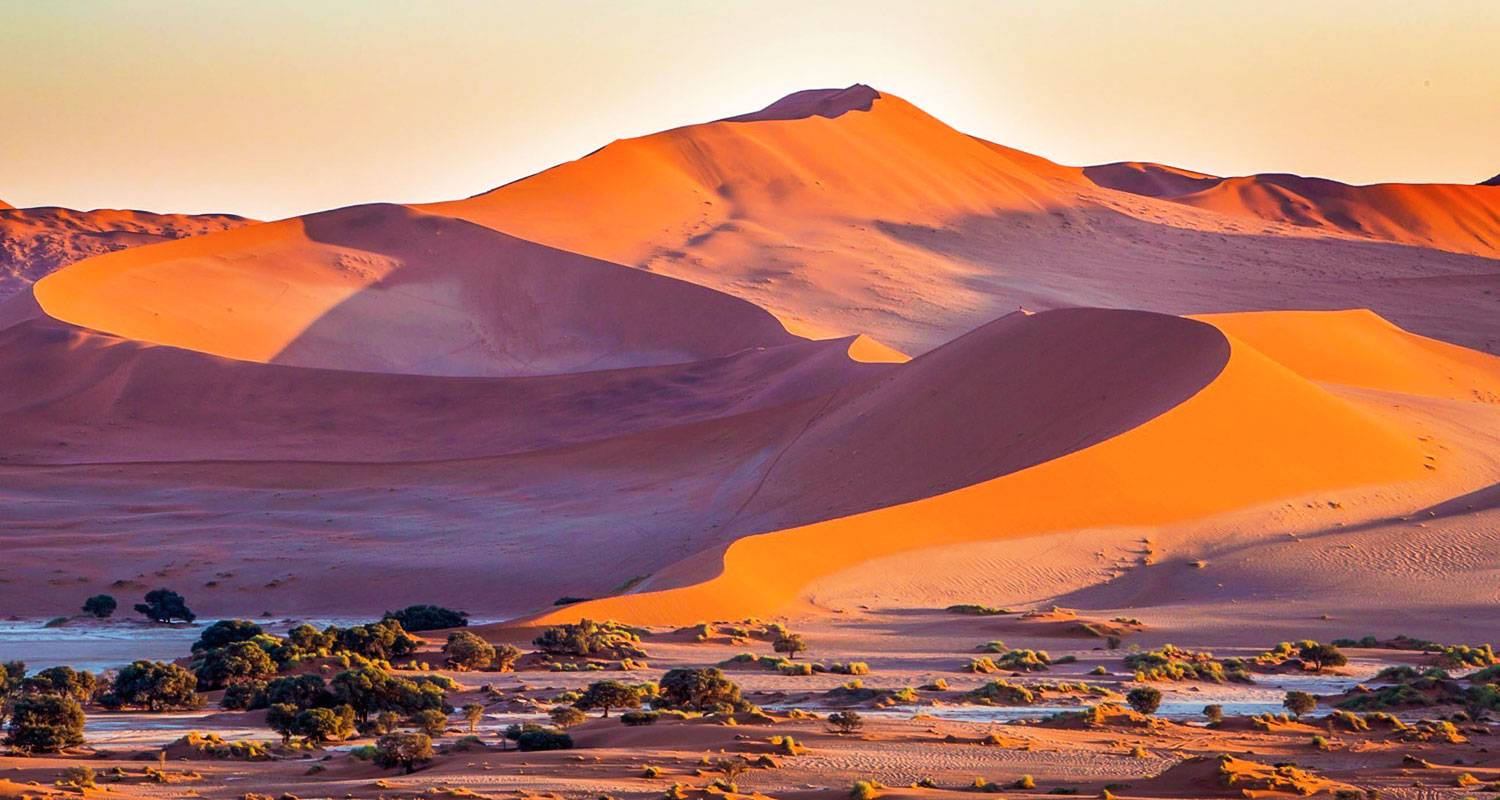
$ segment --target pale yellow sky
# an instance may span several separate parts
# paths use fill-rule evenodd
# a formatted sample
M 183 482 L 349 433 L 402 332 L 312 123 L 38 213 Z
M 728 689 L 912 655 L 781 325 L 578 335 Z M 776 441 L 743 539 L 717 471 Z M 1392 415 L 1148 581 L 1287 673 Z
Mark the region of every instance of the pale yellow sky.
M 130 207 L 167 211 L 230 211 L 267 219 L 366 201 L 424 201 L 467 196 L 585 153 L 614 139 L 750 111 L 794 90 L 863 82 L 904 97 L 962 130 L 1073 165 L 1128 159 L 1154 160 L 1221 174 L 1284 170 L 1362 183 L 1389 180 L 1473 183 L 1500 172 L 1500 2 L 959 2 L 548 2 L 544 3 L 332 1 L 238 3 L 19 0 L 0 4 L 0 196 L 17 206 Z

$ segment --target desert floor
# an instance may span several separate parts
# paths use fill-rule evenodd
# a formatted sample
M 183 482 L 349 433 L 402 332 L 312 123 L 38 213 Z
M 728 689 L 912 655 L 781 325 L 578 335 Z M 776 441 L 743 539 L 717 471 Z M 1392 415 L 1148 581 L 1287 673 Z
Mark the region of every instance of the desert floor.
M 1386 649 L 1349 649 L 1350 664 L 1321 674 L 1256 673 L 1253 683 L 1154 682 L 1166 697 L 1154 720 L 1125 711 L 1095 725 L 1044 720 L 1061 711 L 1076 710 L 1101 698 L 1054 691 L 1033 707 L 976 706 L 964 693 L 996 678 L 1031 685 L 1084 681 L 1121 694 L 1135 684 L 1121 660 L 1127 652 L 1173 639 L 1183 646 L 1213 649 L 1216 657 L 1253 656 L 1275 645 L 1281 623 L 1267 619 L 1255 647 L 1246 631 L 1229 629 L 1238 646 L 1217 647 L 1208 624 L 1173 630 L 1124 624 L 1122 649 L 1108 650 L 1104 639 L 1078 631 L 1080 621 L 1109 628 L 1113 622 L 1063 608 L 974 617 L 932 608 L 856 608 L 787 622 L 812 644 L 798 659 L 822 663 L 864 661 L 870 672 L 857 679 L 867 692 L 850 692 L 848 675 L 789 676 L 737 664 L 724 670 L 765 713 L 661 721 L 646 727 L 624 726 L 616 713 L 572 728 L 575 750 L 525 754 L 501 746 L 506 724 L 545 720 L 551 697 L 598 679 L 655 680 L 669 667 L 717 665 L 742 652 L 771 655 L 769 643 L 712 632 L 700 642 L 694 629 L 655 630 L 643 637 L 650 667 L 629 671 L 542 671 L 523 660 L 518 672 L 442 672 L 461 684 L 450 704 L 483 703 L 487 709 L 474 743 L 461 716 L 454 715 L 431 763 L 410 775 L 377 767 L 349 752 L 370 738 L 338 743 L 321 750 L 273 750 L 270 761 L 243 761 L 199 756 L 176 741 L 192 730 L 275 744 L 262 712 L 217 711 L 215 695 L 202 712 L 112 713 L 90 708 L 86 746 L 64 756 L 0 757 L 0 796 L 48 796 L 72 791 L 55 786 L 64 769 L 86 763 L 102 777 L 90 796 L 239 798 L 251 793 L 295 797 L 526 796 L 656 798 L 678 783 L 683 796 L 723 793 L 709 787 L 726 759 L 750 764 L 736 781 L 738 792 L 783 797 L 845 797 L 855 780 L 879 781 L 881 797 L 931 796 L 976 792 L 976 778 L 995 784 L 1006 797 L 1068 794 L 1152 797 L 1272 796 L 1374 789 L 1389 797 L 1461 797 L 1475 790 L 1458 786 L 1465 772 L 1486 784 L 1500 780 L 1500 755 L 1491 754 L 1495 725 L 1461 721 L 1454 736 L 1390 730 L 1351 731 L 1327 717 L 1327 704 L 1301 721 L 1253 725 L 1250 716 L 1281 712 L 1281 698 L 1290 688 L 1331 696 L 1369 679 L 1384 665 L 1432 663 L 1430 654 Z M 1013 648 L 1046 648 L 1054 661 L 1073 655 L 1078 661 L 1031 674 L 974 674 L 962 670 L 981 644 L 998 638 Z M 849 707 L 865 716 L 862 730 L 836 734 L 820 716 Z M 1252 790 L 1280 764 L 1308 771 L 1268 794 Z M 526 648 L 533 630 L 480 627 L 492 641 L 510 640 Z M 425 634 L 432 648 L 409 659 L 411 667 L 440 662 L 439 634 Z M 1398 710 L 1409 723 L 1453 713 L 1454 707 Z M 918 690 L 916 702 L 897 702 L 884 691 L 933 685 L 941 679 L 947 688 Z M 1233 755 L 1229 769 L 1244 775 L 1232 788 L 1220 781 L 1219 755 Z M 1207 727 L 1201 710 L 1209 703 L 1223 704 L 1227 721 Z M 786 756 L 769 739 L 791 735 L 807 752 Z M 167 783 L 147 775 L 161 758 Z M 1032 777 L 1035 788 L 1017 788 L 1022 776 Z M 648 764 L 661 769 L 658 777 L 643 777 Z

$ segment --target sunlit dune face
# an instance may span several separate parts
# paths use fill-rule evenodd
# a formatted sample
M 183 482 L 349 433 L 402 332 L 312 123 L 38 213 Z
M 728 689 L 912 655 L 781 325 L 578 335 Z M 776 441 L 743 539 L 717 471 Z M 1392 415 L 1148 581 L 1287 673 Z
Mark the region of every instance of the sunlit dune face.
M 1013 537 L 1102 526 L 1156 525 L 1205 516 L 1270 500 L 1345 487 L 1416 480 L 1429 475 L 1427 457 L 1414 434 L 1342 401 L 1238 339 L 1226 338 L 1231 351 L 1223 371 L 1197 394 L 1143 424 L 1092 446 L 1021 471 L 922 500 L 812 525 L 738 540 L 721 553 L 696 555 L 656 578 L 687 586 L 597 601 L 543 615 L 541 621 L 587 616 L 676 624 L 688 619 L 721 618 L 730 613 L 770 614 L 793 603 L 800 589 L 816 578 L 881 555 L 951 543 Z M 1369 384 L 1386 385 L 1402 354 L 1386 353 L 1385 364 L 1366 362 L 1360 376 Z M 1326 325 L 1336 334 L 1350 321 L 1327 316 L 1292 321 L 1305 328 Z M 1491 364 L 1491 379 L 1500 372 Z

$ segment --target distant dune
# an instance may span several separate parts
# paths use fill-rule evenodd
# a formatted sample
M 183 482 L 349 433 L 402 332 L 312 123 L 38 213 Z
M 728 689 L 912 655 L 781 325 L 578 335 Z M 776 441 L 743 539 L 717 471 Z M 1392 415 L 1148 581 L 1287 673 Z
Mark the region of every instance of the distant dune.
M 127 248 L 237 227 L 252 222 L 238 216 L 217 214 L 199 215 L 163 214 L 123 210 L 78 211 L 52 207 L 17 209 L 0 201 L 0 300 L 21 291 L 38 279 L 61 267 L 92 256 Z
M 1146 196 L 1167 199 L 1224 214 L 1361 237 L 1494 258 L 1500 257 L 1500 193 L 1483 183 L 1478 186 L 1431 184 L 1380 184 L 1356 187 L 1331 180 L 1286 174 L 1262 174 L 1245 177 L 1222 178 L 1157 164 L 1129 162 L 1084 168 L 1084 174 L 1099 185 Z

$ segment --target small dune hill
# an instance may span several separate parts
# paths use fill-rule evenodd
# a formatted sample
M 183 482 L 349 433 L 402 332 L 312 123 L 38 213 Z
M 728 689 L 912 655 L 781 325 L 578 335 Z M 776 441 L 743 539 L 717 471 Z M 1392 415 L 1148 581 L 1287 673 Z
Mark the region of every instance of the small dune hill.
M 81 211 L 52 207 L 17 209 L 0 201 L 0 300 L 21 291 L 38 279 L 66 265 L 103 253 L 239 227 L 253 222 L 233 215 L 219 214 L 190 215 L 153 213 L 129 210 L 107 210 Z
M 1500 256 L 1500 188 L 1434 184 L 1384 184 L 1353 186 L 1325 179 L 1283 174 L 1267 174 L 1228 179 L 1203 191 L 1174 198 L 1177 202 L 1229 215 L 1244 216 L 1375 239 L 1495 258 Z
M 1495 175 L 1487 180 L 1483 181 L 1476 185 L 1485 186 L 1500 186 L 1500 174 Z
M 1361 309 L 1335 312 L 1252 312 L 1206 315 L 1197 317 L 1249 344 L 1300 375 L 1314 381 L 1474 402 L 1500 403 L 1500 358 L 1406 332 L 1370 311 Z
M 1224 180 L 1217 176 L 1150 162 L 1116 162 L 1107 164 L 1085 167 L 1082 174 L 1100 186 L 1139 195 L 1160 198 L 1173 198 L 1210 188 Z
M 773 317 L 748 303 L 702 287 L 542 246 L 455 219 L 425 215 L 397 205 L 359 206 L 96 258 L 49 276 L 35 286 L 36 300 L 50 316 L 85 328 L 246 361 L 362 371 L 461 376 L 517 376 L 690 362 L 795 341 Z
M 1314 795 L 1332 796 L 1338 790 L 1358 791 L 1353 786 L 1323 777 L 1313 770 L 1289 766 L 1275 766 L 1222 753 L 1218 757 L 1198 756 L 1190 757 L 1149 780 L 1132 782 L 1129 793 L 1152 797 L 1304 797 Z
M 1306 228 L 1312 230 L 1494 258 L 1500 257 L 1500 191 L 1487 182 L 1472 186 L 1452 184 L 1401 184 L 1391 183 L 1356 186 L 1326 179 L 1274 173 L 1224 178 L 1154 163 L 1123 162 L 1083 168 L 1083 174 L 1100 186 L 1152 198 L 1160 198 L 1225 215 Z
M 955 542 L 990 540 L 1106 525 L 1143 525 L 1185 520 L 1322 489 L 1414 480 L 1426 474 L 1416 437 L 1333 396 L 1250 346 L 1204 323 L 1165 317 L 1138 323 L 1131 312 L 1083 310 L 1040 314 L 1023 323 L 1048 333 L 1030 340 L 1015 331 L 978 347 L 987 337 L 967 338 L 904 365 L 869 390 L 873 398 L 901 383 L 902 374 L 936 369 L 949 349 L 966 353 L 967 369 L 950 369 L 947 381 L 925 375 L 927 402 L 941 408 L 949 391 L 966 398 L 967 414 L 949 421 L 938 411 L 927 417 L 902 404 L 899 389 L 890 389 L 889 408 L 832 409 L 783 455 L 746 512 L 765 520 L 789 494 L 776 488 L 784 481 L 801 483 L 801 497 L 836 503 L 861 489 L 856 475 L 894 498 L 931 493 L 930 497 L 738 540 L 722 551 L 704 551 L 654 575 L 640 593 L 593 601 L 546 614 L 544 619 L 591 617 L 668 624 L 784 610 L 813 579 L 881 556 Z M 1073 379 L 1034 383 L 1019 392 L 964 393 L 980 364 L 1005 361 L 1004 348 L 1018 335 L 1038 361 L 1067 376 L 1071 360 L 1085 365 Z M 1124 337 L 1120 321 L 1146 325 L 1157 348 L 1145 362 L 1107 365 L 1110 341 Z M 873 421 L 889 411 L 892 423 L 867 425 L 885 438 L 842 442 L 853 431 L 822 437 L 818 427 L 844 415 Z M 1099 427 L 1046 424 L 1046 408 L 1062 419 L 1089 420 L 1091 403 L 1135 418 L 1098 416 Z M 1136 379 L 1161 382 L 1160 395 L 1124 387 Z M 993 444 L 1000 459 L 988 462 L 982 455 Z M 847 466 L 841 472 L 830 465 L 836 456 Z M 932 448 L 930 464 L 917 443 Z M 971 441 L 969 453 L 954 446 Z M 1092 365 L 1093 381 L 1082 378 Z

